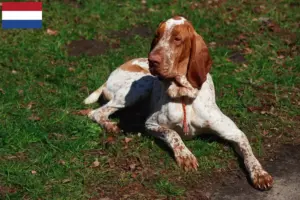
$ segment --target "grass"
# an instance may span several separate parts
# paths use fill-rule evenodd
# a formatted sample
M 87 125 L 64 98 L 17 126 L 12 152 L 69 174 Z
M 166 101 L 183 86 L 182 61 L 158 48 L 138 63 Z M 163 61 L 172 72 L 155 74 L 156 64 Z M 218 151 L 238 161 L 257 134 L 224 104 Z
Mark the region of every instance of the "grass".
M 211 175 L 215 172 L 226 170 L 233 162 L 237 168 L 237 160 L 232 150 L 225 145 L 216 141 L 197 139 L 186 143 L 198 159 L 200 166 L 197 172 L 185 173 L 177 167 L 171 155 L 167 152 L 151 138 L 134 134 L 115 136 L 104 135 L 100 127 L 84 116 L 75 113 L 88 107 L 81 103 L 85 97 L 104 82 L 111 71 L 130 58 L 146 57 L 152 37 L 138 33 L 128 36 L 123 32 L 115 37 L 111 32 L 129 30 L 135 27 L 149 27 L 153 33 L 158 23 L 176 14 L 182 14 L 192 21 L 197 31 L 202 35 L 209 46 L 214 63 L 212 73 L 215 83 L 218 105 L 228 115 L 246 132 L 257 155 L 264 156 L 270 149 L 264 144 L 268 142 L 281 143 L 276 137 L 294 139 L 299 128 L 299 92 L 300 78 L 299 33 L 299 5 L 291 0 L 273 0 L 262 2 L 227 1 L 218 5 L 182 1 L 148 0 L 145 5 L 138 1 L 98 1 L 94 0 L 60 1 L 43 1 L 43 30 L 0 30 L 0 199 L 96 199 L 102 197 L 109 197 L 113 199 L 155 199 L 176 196 L 183 199 L 187 191 L 193 190 L 196 185 L 205 184 L 203 177 Z M 105 53 L 94 56 L 83 53 L 79 56 L 71 56 L 68 52 L 68 46 L 73 40 L 97 40 L 117 44 L 117 48 L 105 46 Z M 240 63 L 230 56 L 237 52 L 245 58 L 246 62 Z M 263 24 L 261 17 L 268 18 L 277 24 Z M 45 32 L 48 28 L 59 31 L 57 35 L 50 35 Z M 134 139 L 126 144 L 125 137 Z M 276 26 L 280 27 L 280 31 L 273 31 Z M 95 165 L 95 159 L 100 163 Z

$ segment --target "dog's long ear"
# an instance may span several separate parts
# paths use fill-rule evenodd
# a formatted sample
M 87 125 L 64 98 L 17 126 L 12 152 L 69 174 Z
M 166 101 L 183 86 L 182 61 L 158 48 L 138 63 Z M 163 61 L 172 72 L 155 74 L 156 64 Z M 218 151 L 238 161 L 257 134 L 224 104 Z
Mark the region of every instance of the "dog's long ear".
M 201 36 L 194 32 L 194 33 L 191 40 L 191 47 L 190 58 L 187 73 L 187 78 L 191 85 L 195 88 L 196 88 L 200 89 L 202 85 L 206 80 L 207 76 L 207 74 L 210 70 L 212 65 L 212 61 L 209 54 L 209 51 L 206 45 Z

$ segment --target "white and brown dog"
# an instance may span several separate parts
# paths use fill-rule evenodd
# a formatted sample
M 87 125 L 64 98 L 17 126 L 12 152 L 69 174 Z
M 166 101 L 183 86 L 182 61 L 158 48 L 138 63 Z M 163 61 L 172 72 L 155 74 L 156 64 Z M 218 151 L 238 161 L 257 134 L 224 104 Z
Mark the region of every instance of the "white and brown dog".
M 101 95 L 109 101 L 105 105 L 89 113 L 89 117 L 101 125 L 106 131 L 115 132 L 120 131 L 116 123 L 109 120 L 109 116 L 118 110 L 136 103 L 143 98 L 151 97 L 150 110 L 145 126 L 148 133 L 163 140 L 173 151 L 177 164 L 185 170 L 196 170 L 198 166 L 197 159 L 185 145 L 181 138 L 190 138 L 210 129 L 220 137 L 232 142 L 235 145 L 238 152 L 244 159 L 244 163 L 249 173 L 254 186 L 255 187 L 262 190 L 270 189 L 273 183 L 273 179 L 263 168 L 253 153 L 246 135 L 236 126 L 234 122 L 221 112 L 215 101 L 215 92 L 212 78 L 209 73 L 212 63 L 207 46 L 200 35 L 196 33 L 191 23 L 182 17 L 177 16 L 160 24 L 151 45 L 151 50 L 147 58 L 138 58 L 127 62 L 112 72 L 105 84 L 98 89 L 85 99 L 85 104 L 95 103 Z

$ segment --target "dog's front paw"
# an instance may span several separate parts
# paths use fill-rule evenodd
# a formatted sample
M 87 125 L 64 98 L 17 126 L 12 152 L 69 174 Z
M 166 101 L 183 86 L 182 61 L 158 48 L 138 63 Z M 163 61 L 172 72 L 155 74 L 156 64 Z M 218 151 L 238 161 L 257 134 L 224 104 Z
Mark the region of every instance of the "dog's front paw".
M 121 130 L 116 122 L 112 122 L 108 121 L 104 123 L 103 124 L 103 128 L 104 128 L 106 132 L 111 133 L 120 133 L 121 131 Z
M 198 91 L 198 90 L 194 88 L 190 88 L 180 87 L 178 92 L 181 97 L 185 96 L 193 99 L 197 97 Z
M 262 170 L 259 170 L 255 171 L 252 177 L 253 177 L 252 179 L 254 187 L 260 190 L 268 190 L 272 188 L 273 184 L 273 180 L 272 176 L 265 171 L 261 169 Z
M 197 170 L 198 164 L 198 162 L 195 156 L 187 149 L 183 149 L 183 150 L 175 152 L 175 158 L 178 165 L 186 171 L 188 171 Z

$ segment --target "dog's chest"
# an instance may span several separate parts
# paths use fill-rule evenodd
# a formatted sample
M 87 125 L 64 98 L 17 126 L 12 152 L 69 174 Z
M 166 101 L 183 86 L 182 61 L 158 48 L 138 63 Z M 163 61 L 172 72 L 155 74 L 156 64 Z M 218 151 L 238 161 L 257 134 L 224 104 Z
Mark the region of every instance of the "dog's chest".
M 184 105 L 180 102 L 170 102 L 170 101 L 167 103 L 162 105 L 161 111 L 159 115 L 158 116 L 158 120 L 159 124 L 167 126 L 172 129 L 176 130 L 179 134 L 184 134 L 184 126 L 188 126 L 188 135 L 194 135 L 194 131 L 195 131 L 194 127 L 192 125 L 191 120 L 194 114 L 193 112 L 192 105 L 188 105 L 182 106 Z

